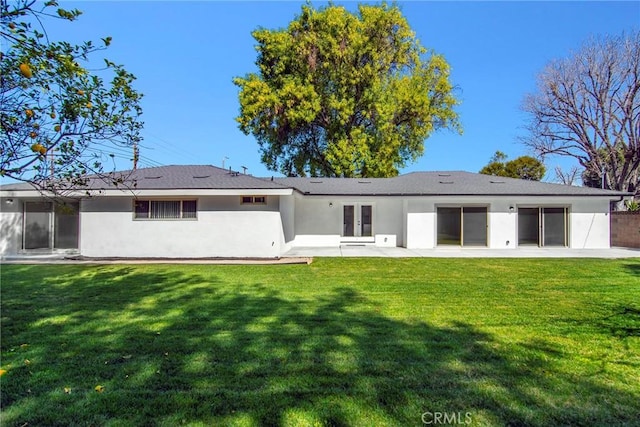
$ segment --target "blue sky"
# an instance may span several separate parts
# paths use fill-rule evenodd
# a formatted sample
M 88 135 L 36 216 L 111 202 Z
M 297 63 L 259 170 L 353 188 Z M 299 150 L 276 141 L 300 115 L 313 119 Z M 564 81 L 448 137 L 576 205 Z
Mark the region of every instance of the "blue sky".
M 167 1 L 73 2 L 62 1 L 61 7 L 82 9 L 83 15 L 74 23 L 46 23 L 49 38 L 77 42 L 112 36 L 114 41 L 104 56 L 123 65 L 138 77 L 136 88 L 145 95 L 142 103 L 144 124 L 141 166 L 176 164 L 212 164 L 219 167 L 226 156 L 225 166 L 239 170 L 246 165 L 249 173 L 259 176 L 279 175 L 261 165 L 257 142 L 239 130 L 234 119 L 239 112 L 238 91 L 231 78 L 255 71 L 256 50 L 251 31 L 259 27 L 272 29 L 285 27 L 300 11 L 301 2 L 224 2 L 210 1 L 188 2 Z M 452 81 L 459 89 L 458 96 L 463 102 L 458 109 L 464 130 L 464 135 L 442 130 L 426 140 L 424 156 L 400 172 L 423 170 L 457 170 L 478 171 L 498 149 L 513 158 L 528 153 L 516 138 L 522 134 L 525 117 L 519 108 L 525 94 L 534 90 L 536 75 L 549 60 L 568 56 L 592 35 L 616 34 L 640 27 L 640 2 L 411 2 L 398 3 L 422 45 L 444 55 L 452 67 Z M 119 169 L 130 168 L 130 162 L 124 158 L 117 163 Z M 356 10 L 357 2 L 334 2 Z M 560 161 L 549 159 L 547 165 L 550 171 Z M 327 3 L 313 2 L 318 7 Z

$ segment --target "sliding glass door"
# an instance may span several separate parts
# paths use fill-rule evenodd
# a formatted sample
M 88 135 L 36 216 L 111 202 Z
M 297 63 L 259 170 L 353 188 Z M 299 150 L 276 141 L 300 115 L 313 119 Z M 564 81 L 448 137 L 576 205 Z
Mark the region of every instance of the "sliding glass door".
M 568 246 L 568 217 L 567 208 L 561 207 L 537 207 L 533 208 L 527 207 L 518 209 L 518 246 L 555 246 L 564 247 Z
M 487 219 L 487 207 L 462 207 L 463 233 L 463 246 L 487 246 L 487 232 L 488 228 Z
M 437 245 L 461 245 L 462 231 L 461 225 L 462 223 L 462 213 L 461 208 L 442 207 L 437 209 Z
M 23 247 L 28 250 L 37 249 L 50 249 L 52 244 L 51 239 L 51 230 L 52 232 L 51 222 L 52 202 L 26 202 L 24 212 L 24 243 Z
M 437 207 L 437 245 L 480 246 L 487 246 L 487 207 Z
M 543 237 L 542 241 L 544 246 L 559 246 L 563 247 L 567 246 L 567 234 L 566 219 L 567 217 L 565 208 L 542 208 L 543 222 Z
M 28 250 L 74 249 L 78 249 L 79 222 L 78 203 L 68 203 L 64 205 L 59 205 L 52 202 L 26 202 L 24 206 L 23 239 L 23 249 Z
M 540 225 L 540 212 L 539 208 L 518 208 L 518 244 L 522 246 L 531 245 L 540 246 L 540 235 L 539 231 Z

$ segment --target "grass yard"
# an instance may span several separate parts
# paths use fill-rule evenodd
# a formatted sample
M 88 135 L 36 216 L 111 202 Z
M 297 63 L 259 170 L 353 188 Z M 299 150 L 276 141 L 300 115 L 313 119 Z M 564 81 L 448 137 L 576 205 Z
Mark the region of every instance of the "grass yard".
M 311 265 L 238 266 L 203 265 L 1 266 L 1 426 L 107 425 L 114 426 L 142 425 L 319 426 L 413 426 L 442 424 L 499 425 L 640 425 L 640 260 L 476 259 L 318 259 Z

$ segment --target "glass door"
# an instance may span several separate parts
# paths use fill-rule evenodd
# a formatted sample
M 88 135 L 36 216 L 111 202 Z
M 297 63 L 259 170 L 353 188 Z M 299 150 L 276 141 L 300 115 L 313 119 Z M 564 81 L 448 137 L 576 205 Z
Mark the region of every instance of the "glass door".
M 531 245 L 540 246 L 539 234 L 540 227 L 539 212 L 539 208 L 518 208 L 518 245 Z
M 518 245 L 521 246 L 531 245 L 543 247 L 552 246 L 557 246 L 564 247 L 568 246 L 567 208 L 563 207 L 537 207 L 533 208 L 518 208 Z
M 487 218 L 487 207 L 463 207 L 463 246 L 487 246 L 487 233 L 488 229 Z
M 352 205 L 343 205 L 343 224 L 342 237 L 373 237 L 373 212 L 372 205 L 366 205 L 354 204 Z
M 466 207 L 437 207 L 437 245 L 476 246 L 487 246 L 487 207 L 479 207 L 470 206 Z
M 23 245 L 24 249 L 51 249 L 51 233 L 52 225 L 51 221 L 52 213 L 52 202 L 25 202 L 23 234 Z
M 372 205 L 360 205 L 361 217 L 361 226 L 360 235 L 369 237 L 372 236 Z
M 23 236 L 23 249 L 30 250 L 73 249 L 78 249 L 79 225 L 79 204 L 75 202 L 60 204 L 49 202 L 25 202 L 24 209 Z
M 567 246 L 566 223 L 566 208 L 543 208 L 543 246 L 559 246 L 563 247 Z
M 343 208 L 343 236 L 350 237 L 354 236 L 355 229 L 354 225 L 355 221 L 355 205 L 345 205 Z
M 54 233 L 54 248 L 59 249 L 78 249 L 79 225 L 79 203 L 70 203 L 65 205 L 57 205 L 55 208 Z
M 461 245 L 461 226 L 462 222 L 461 217 L 461 208 L 457 207 L 439 207 L 437 210 L 437 245 Z

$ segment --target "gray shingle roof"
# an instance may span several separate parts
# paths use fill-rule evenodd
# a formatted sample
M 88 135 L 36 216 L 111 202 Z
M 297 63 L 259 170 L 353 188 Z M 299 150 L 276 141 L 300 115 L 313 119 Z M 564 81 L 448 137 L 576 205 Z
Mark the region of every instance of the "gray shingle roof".
M 481 195 L 594 196 L 616 197 L 629 194 L 622 192 L 515 179 L 459 171 L 443 172 L 415 172 L 391 178 L 260 178 L 235 172 L 208 165 L 172 165 L 117 172 L 115 176 L 122 176 L 129 184 L 136 182 L 135 189 L 177 190 L 184 189 L 275 189 L 293 188 L 303 194 L 314 195 L 395 195 Z M 33 189 L 29 184 L 7 184 L 0 186 L 0 190 L 18 190 Z M 116 189 L 116 187 L 97 179 L 91 182 L 91 188 Z
M 255 177 L 209 165 L 174 165 L 139 169 L 122 172 L 123 177 L 137 183 L 136 189 L 282 189 L 283 186 L 272 181 Z
M 96 178 L 89 181 L 88 185 L 90 189 L 102 189 L 133 188 L 141 190 L 147 190 L 152 189 L 156 190 L 197 189 L 280 189 L 287 188 L 269 179 L 258 178 L 209 165 L 171 165 L 133 170 L 114 172 L 114 178 L 121 177 L 125 182 L 117 187 L 106 180 Z M 25 190 L 34 189 L 28 184 L 8 184 L 0 186 L 0 190 Z
M 349 178 L 276 178 L 275 180 L 283 185 L 292 187 L 304 194 L 313 195 L 466 195 L 529 195 L 552 196 L 620 196 L 628 193 L 584 187 L 571 186 L 501 177 L 458 171 L 446 172 L 415 172 L 391 178 Z

